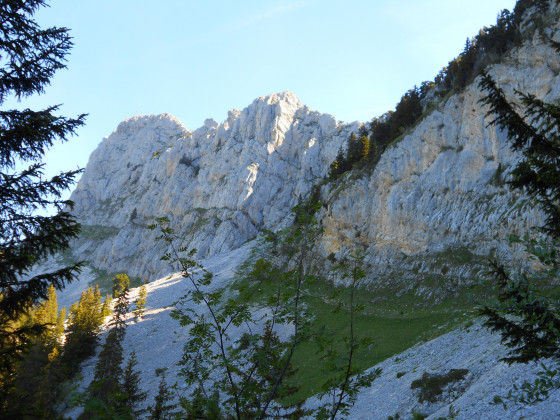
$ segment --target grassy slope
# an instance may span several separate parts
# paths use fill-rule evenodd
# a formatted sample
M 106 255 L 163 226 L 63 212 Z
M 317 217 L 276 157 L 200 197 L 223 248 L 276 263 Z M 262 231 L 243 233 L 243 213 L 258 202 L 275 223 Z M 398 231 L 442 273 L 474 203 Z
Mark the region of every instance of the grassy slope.
M 365 287 L 360 288 L 356 294 L 356 303 L 365 305 L 365 310 L 355 317 L 355 330 L 358 338 L 368 338 L 373 341 L 373 345 L 361 346 L 357 351 L 353 364 L 358 370 L 362 371 L 421 342 L 429 340 L 449 331 L 466 322 L 475 315 L 475 302 L 483 299 L 486 290 L 480 285 L 462 288 L 457 295 L 443 299 L 431 300 L 417 296 L 414 288 L 404 293 L 396 288 L 387 287 L 375 290 Z M 318 280 L 307 286 L 303 298 L 303 302 L 309 314 L 313 316 L 310 327 L 311 332 L 326 330 L 337 345 L 342 354 L 347 354 L 345 338 L 349 336 L 349 323 L 350 317 L 348 311 L 336 311 L 337 302 L 328 298 L 338 289 L 340 300 L 348 301 L 348 289 L 339 289 L 327 281 Z M 292 403 L 311 396 L 321 391 L 329 373 L 320 367 L 324 365 L 317 353 L 318 347 L 313 339 L 298 346 L 292 363 L 298 370 L 291 382 L 301 387 L 299 393 L 285 402 Z M 266 295 L 275 293 L 275 284 L 262 284 L 257 294 L 253 295 L 253 303 L 263 303 Z M 237 276 L 234 288 L 239 289 L 248 286 L 249 282 L 244 275 L 250 267 L 250 263 L 246 263 Z M 438 286 L 422 281 L 421 286 L 433 288 L 436 294 Z M 341 357 L 340 366 L 345 365 L 345 360 Z

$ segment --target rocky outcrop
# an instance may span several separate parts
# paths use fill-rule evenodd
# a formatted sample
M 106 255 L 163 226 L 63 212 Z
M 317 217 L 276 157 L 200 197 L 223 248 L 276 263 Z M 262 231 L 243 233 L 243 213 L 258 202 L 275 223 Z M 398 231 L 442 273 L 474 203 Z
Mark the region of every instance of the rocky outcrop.
M 104 140 L 92 154 L 83 175 L 71 197 L 75 204 L 75 213 L 84 227 L 82 236 L 73 249 L 75 258 L 88 260 L 93 266 L 109 271 L 125 271 L 132 275 L 147 278 L 152 274 L 172 271 L 168 264 L 158 261 L 166 250 L 165 244 L 156 241 L 157 233 L 146 229 L 158 216 L 167 216 L 171 221 L 171 226 L 184 243 L 196 248 L 201 258 L 236 248 L 256 235 L 259 229 L 277 229 L 301 196 L 306 196 L 314 184 L 326 175 L 330 164 L 342 144 L 351 132 L 358 130 L 358 123 L 340 124 L 332 116 L 310 111 L 290 91 L 259 98 L 242 111 L 229 111 L 227 120 L 219 124 L 211 119 L 206 120 L 204 126 L 191 133 L 172 115 L 138 116 L 122 122 L 114 132 Z
M 408 282 L 423 273 L 442 273 L 466 278 L 473 274 L 463 257 L 454 262 L 456 252 L 480 255 L 496 253 L 503 258 L 513 258 L 519 250 L 511 248 L 506 239 L 508 233 L 525 233 L 542 222 L 540 215 L 521 193 L 508 189 L 504 182 L 520 156 L 511 150 L 506 134 L 490 124 L 493 118 L 479 102 L 483 95 L 476 80 L 463 91 L 444 100 L 412 130 L 383 154 L 374 171 L 340 180 L 337 185 L 322 187 L 328 206 L 323 213 L 324 234 L 321 243 L 323 254 L 343 255 L 354 249 L 365 249 L 373 266 L 372 276 L 404 279 Z M 490 67 L 489 73 L 505 91 L 510 100 L 517 100 L 513 90 L 532 93 L 548 102 L 558 102 L 560 95 L 560 56 L 536 34 L 530 42 L 515 50 L 501 63 Z M 441 259 L 435 268 L 429 261 L 444 253 L 450 254 L 448 264 Z

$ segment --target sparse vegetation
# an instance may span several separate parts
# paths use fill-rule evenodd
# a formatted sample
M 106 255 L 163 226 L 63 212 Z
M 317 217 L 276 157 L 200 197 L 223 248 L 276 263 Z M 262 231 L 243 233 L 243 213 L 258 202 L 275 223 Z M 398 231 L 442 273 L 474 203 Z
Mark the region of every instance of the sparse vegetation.
M 84 240 L 101 241 L 117 235 L 121 229 L 114 227 L 110 226 L 94 225 L 82 225 L 80 236 L 80 240 Z
M 461 381 L 470 372 L 466 369 L 451 369 L 450 371 L 444 374 L 432 374 L 425 372 L 420 379 L 414 380 L 411 384 L 411 389 L 419 389 L 418 399 L 421 403 L 426 401 L 434 403 L 442 393 L 445 387 L 451 384 Z

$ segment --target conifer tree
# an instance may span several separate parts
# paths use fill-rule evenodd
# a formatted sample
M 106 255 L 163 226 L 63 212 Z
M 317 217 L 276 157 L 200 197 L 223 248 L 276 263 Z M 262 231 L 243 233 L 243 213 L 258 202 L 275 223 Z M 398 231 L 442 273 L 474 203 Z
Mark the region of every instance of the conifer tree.
M 54 334 L 56 341 L 56 345 L 49 356 L 50 359 L 55 359 L 60 355 L 62 348 L 62 340 L 65 330 L 66 311 L 66 307 L 63 307 L 60 311 L 58 316 L 54 330 Z
M 10 407 L 2 414 L 7 417 L 23 417 L 27 416 L 48 417 L 54 414 L 53 408 L 55 397 L 55 387 L 56 379 L 51 371 L 51 361 L 60 347 L 60 341 L 61 335 L 57 329 L 58 309 L 56 291 L 51 285 L 48 290 L 48 299 L 41 303 L 31 310 L 28 317 L 25 321 L 27 325 L 40 325 L 46 327 L 41 334 L 35 337 L 29 350 L 18 364 L 15 379 L 15 385 L 7 397 Z
M 367 136 L 363 135 L 365 136 L 360 136 L 359 140 L 360 144 L 359 156 L 360 160 L 365 159 L 367 159 L 370 155 L 371 148 L 370 145 L 370 140 Z
M 80 272 L 80 264 L 33 276 L 28 275 L 32 266 L 44 258 L 67 248 L 70 240 L 79 234 L 79 225 L 68 210 L 73 205 L 71 201 L 61 199 L 61 193 L 72 185 L 80 170 L 65 172 L 50 179 L 42 178 L 44 166 L 41 162 L 46 150 L 56 141 L 66 141 L 84 121 L 85 116 L 81 115 L 74 119 L 57 115 L 58 105 L 41 110 L 0 109 L 0 392 L 7 390 L 14 377 L 15 362 L 23 356 L 25 347 L 46 328 L 39 324 L 23 325 L 17 321 L 35 305 L 48 297 L 48 287 L 51 283 L 59 291 Z M 65 58 L 72 46 L 68 29 L 55 27 L 43 29 L 33 20 L 35 12 L 47 3 L 43 0 L 11 0 L 0 4 L 0 19 L 2 23 L 0 33 L 0 108 L 10 98 L 22 99 L 42 93 L 57 70 L 65 67 Z M 51 216 L 37 215 L 36 210 L 53 208 L 58 212 Z
M 156 375 L 160 375 L 161 379 L 158 388 L 158 393 L 154 399 L 154 404 L 149 407 L 148 410 L 150 414 L 148 418 L 151 420 L 165 420 L 172 419 L 174 415 L 172 411 L 176 405 L 170 403 L 173 398 L 173 393 L 170 391 L 165 378 L 165 371 L 156 370 Z
M 526 249 L 532 258 L 542 264 L 541 270 L 530 270 L 517 274 L 509 272 L 504 265 L 494 261 L 492 267 L 498 290 L 498 301 L 484 306 L 480 311 L 487 319 L 485 325 L 502 335 L 502 342 L 511 349 L 504 359 L 507 363 L 526 362 L 549 358 L 556 364 L 560 364 L 560 298 L 557 288 L 558 268 L 560 260 L 560 107 L 555 104 L 546 103 L 532 95 L 516 92 L 522 103 L 524 110 L 523 114 L 518 113 L 519 107 L 507 100 L 504 93 L 489 75 L 484 74 L 479 85 L 489 93 L 480 101 L 490 107 L 488 115 L 493 117 L 492 124 L 506 130 L 513 149 L 522 152 L 523 157 L 514 169 L 509 184 L 514 187 L 523 189 L 545 213 L 545 223 L 540 230 L 549 236 L 546 240 L 525 239 Z M 547 397 L 550 389 L 560 387 L 560 381 L 554 379 L 555 371 L 545 368 L 533 385 L 526 383 L 520 395 L 510 392 L 508 399 L 527 403 L 539 401 Z
M 77 371 L 81 362 L 94 354 L 95 347 L 98 340 L 97 336 L 99 328 L 102 324 L 105 317 L 103 313 L 103 305 L 101 301 L 101 295 L 98 287 L 94 288 L 90 287 L 82 293 L 80 301 L 70 306 L 69 315 L 69 326 L 65 345 L 61 357 L 61 362 L 64 367 L 66 377 L 72 377 Z
M 137 363 L 136 353 L 132 350 L 125 367 L 120 388 L 122 395 L 122 399 L 119 403 L 120 411 L 138 416 L 145 410 L 139 410 L 137 406 L 146 399 L 147 393 L 141 391 L 140 386 L 141 381 L 140 374 L 136 369 Z
M 143 315 L 145 309 L 145 305 L 147 300 L 147 293 L 146 286 L 142 285 L 139 290 L 137 300 L 136 298 L 135 303 L 136 309 L 134 310 L 135 318 L 136 320 L 140 319 Z
M 112 301 L 111 294 L 107 294 L 103 302 L 102 306 L 101 313 L 104 318 L 112 314 Z
M 105 401 L 111 398 L 119 391 L 119 380 L 122 375 L 122 369 L 121 365 L 124 358 L 122 344 L 126 331 L 126 326 L 125 319 L 128 308 L 128 303 L 127 299 L 128 289 L 126 289 L 119 294 L 110 326 L 105 343 L 98 357 L 95 369 L 95 375 L 90 388 L 90 395 L 95 398 Z
M 83 417 L 88 418 L 93 418 L 100 416 L 114 415 L 114 413 L 130 411 L 124 409 L 123 401 L 125 397 L 122 391 L 120 382 L 123 375 L 122 364 L 124 357 L 122 344 L 126 331 L 125 329 L 126 325 L 125 320 L 128 309 L 128 287 L 118 293 L 117 301 L 106 340 L 100 353 L 97 360 L 94 377 L 88 388 L 89 399 L 85 405 L 85 411 Z
M 347 171 L 351 169 L 353 165 L 361 159 L 361 147 L 360 142 L 356 135 L 357 134 L 352 133 L 348 138 L 346 155 L 346 159 L 348 163 Z
M 129 288 L 130 284 L 130 280 L 128 275 L 123 273 L 121 273 L 116 275 L 116 277 L 112 280 L 113 286 L 112 291 L 113 295 L 113 299 L 119 296 L 124 290 Z
M 344 169 L 345 161 L 344 154 L 342 148 L 340 148 L 338 152 L 337 156 L 333 162 L 330 165 L 329 177 L 332 179 L 336 178 L 336 177 L 344 172 L 343 167 Z

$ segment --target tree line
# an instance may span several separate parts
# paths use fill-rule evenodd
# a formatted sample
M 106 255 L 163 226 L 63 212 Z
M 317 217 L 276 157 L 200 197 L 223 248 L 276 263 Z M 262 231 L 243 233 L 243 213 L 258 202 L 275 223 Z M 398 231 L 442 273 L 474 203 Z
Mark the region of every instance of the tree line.
M 353 132 L 347 140 L 345 149 L 340 148 L 335 159 L 330 165 L 328 178 L 332 180 L 356 167 L 365 167 L 372 170 L 387 146 L 396 140 L 408 129 L 414 126 L 429 109 L 431 105 L 450 93 L 461 91 L 477 77 L 488 65 L 496 62 L 507 52 L 522 43 L 521 24 L 529 8 L 536 8 L 537 14 L 532 20 L 535 30 L 539 30 L 539 17 L 549 8 L 549 0 L 519 0 L 512 11 L 505 9 L 498 14 L 495 25 L 481 29 L 477 35 L 466 40 L 463 51 L 438 73 L 432 81 L 423 81 L 419 87 L 415 86 L 403 95 L 395 108 L 363 125 L 356 136 Z

